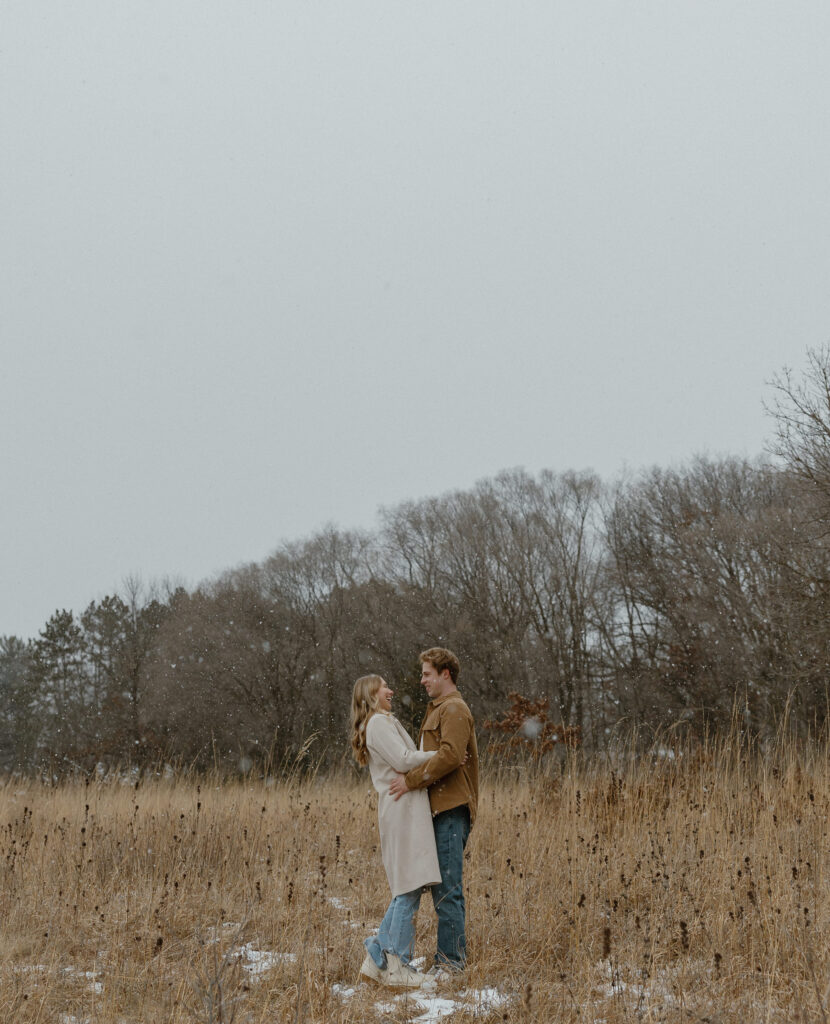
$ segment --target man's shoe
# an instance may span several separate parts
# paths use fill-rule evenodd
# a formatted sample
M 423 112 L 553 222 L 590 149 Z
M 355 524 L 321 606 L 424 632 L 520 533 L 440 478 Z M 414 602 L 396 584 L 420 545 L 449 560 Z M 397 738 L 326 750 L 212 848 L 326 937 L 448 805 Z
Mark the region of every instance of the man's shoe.
M 378 967 L 371 955 L 367 953 L 359 972 L 361 979 L 370 981 L 375 984 L 380 985 L 385 984 L 384 978 L 388 972 Z
M 421 989 L 428 991 L 434 990 L 436 984 L 435 980 L 407 965 L 403 964 L 399 957 L 387 952 L 387 969 L 382 975 L 382 983 L 385 987 L 408 990 Z
M 433 978 L 437 984 L 446 984 L 457 980 L 462 976 L 463 970 L 463 966 L 456 967 L 448 963 L 436 964 L 434 963 L 426 973 L 428 977 Z

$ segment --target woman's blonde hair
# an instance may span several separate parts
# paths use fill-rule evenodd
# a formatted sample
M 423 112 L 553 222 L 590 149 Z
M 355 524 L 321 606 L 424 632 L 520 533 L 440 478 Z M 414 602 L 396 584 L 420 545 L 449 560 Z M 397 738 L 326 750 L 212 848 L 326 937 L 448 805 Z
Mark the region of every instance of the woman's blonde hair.
M 378 675 L 368 675 L 360 678 L 355 682 L 353 691 L 351 719 L 352 723 L 351 744 L 354 758 L 360 766 L 364 766 L 368 763 L 369 755 L 366 746 L 366 727 L 370 718 L 378 709 L 377 697 L 380 687 L 385 684 L 383 678 Z

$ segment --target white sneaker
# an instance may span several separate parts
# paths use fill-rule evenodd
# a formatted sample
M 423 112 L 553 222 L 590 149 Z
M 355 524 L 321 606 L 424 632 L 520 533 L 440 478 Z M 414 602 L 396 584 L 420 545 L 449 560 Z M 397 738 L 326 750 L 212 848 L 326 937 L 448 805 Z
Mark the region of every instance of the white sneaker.
M 367 953 L 359 972 L 361 979 L 370 981 L 376 984 L 381 985 L 385 983 L 384 978 L 387 972 L 378 967 L 370 954 Z
M 407 965 L 403 964 L 399 957 L 387 952 L 387 969 L 383 974 L 382 984 L 387 987 L 401 989 L 414 989 L 435 990 L 435 980 Z
M 426 973 L 427 977 L 433 978 L 435 982 L 441 984 L 446 984 L 458 979 L 462 973 L 460 970 L 454 970 L 444 965 L 433 964 Z

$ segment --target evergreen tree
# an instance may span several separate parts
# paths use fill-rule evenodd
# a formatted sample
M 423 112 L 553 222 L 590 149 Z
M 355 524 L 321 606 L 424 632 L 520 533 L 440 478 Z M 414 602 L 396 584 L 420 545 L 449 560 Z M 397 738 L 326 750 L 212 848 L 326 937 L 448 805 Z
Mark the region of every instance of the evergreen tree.
M 28 768 L 37 737 L 37 725 L 30 674 L 32 653 L 30 644 L 16 637 L 0 637 L 0 770 L 7 772 L 24 771 Z

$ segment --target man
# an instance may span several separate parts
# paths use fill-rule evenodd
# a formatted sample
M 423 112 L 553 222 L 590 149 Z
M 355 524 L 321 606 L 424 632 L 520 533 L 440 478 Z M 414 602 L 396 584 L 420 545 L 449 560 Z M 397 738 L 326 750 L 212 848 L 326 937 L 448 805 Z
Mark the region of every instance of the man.
M 456 687 L 460 666 L 457 656 L 443 648 L 431 648 L 420 655 L 422 670 L 421 681 L 430 699 L 419 735 L 419 749 L 436 752 L 429 761 L 405 774 L 398 774 L 389 789 L 396 800 L 407 791 L 428 787 L 428 791 L 442 882 L 430 888 L 438 920 L 437 950 L 434 967 L 460 972 L 466 964 L 465 909 L 462 874 L 464 849 L 476 814 L 478 794 L 478 757 L 473 716 Z

